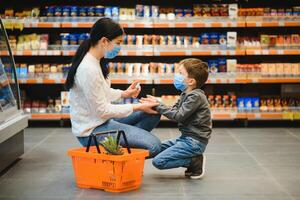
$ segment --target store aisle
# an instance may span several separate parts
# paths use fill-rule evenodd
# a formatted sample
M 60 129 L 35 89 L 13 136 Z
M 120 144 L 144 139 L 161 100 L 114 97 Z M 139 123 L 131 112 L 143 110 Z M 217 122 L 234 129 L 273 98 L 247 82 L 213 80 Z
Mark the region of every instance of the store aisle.
M 207 150 L 207 174 L 203 180 L 188 180 L 183 177 L 183 169 L 160 171 L 151 166 L 151 161 L 146 162 L 143 184 L 139 190 L 121 194 L 112 194 L 97 190 L 88 190 L 78 189 L 74 184 L 72 167 L 70 158 L 66 154 L 67 149 L 79 145 L 71 133 L 69 128 L 28 128 L 25 133 L 25 153 L 19 162 L 0 178 L 0 199 L 38 199 L 114 199 L 135 199 L 139 200 L 148 199 L 177 199 L 226 200 L 267 200 L 283 200 L 300 199 L 300 129 L 267 128 L 237 129 L 214 129 L 213 136 Z M 178 134 L 176 129 L 160 128 L 154 131 L 162 140 L 174 137 Z

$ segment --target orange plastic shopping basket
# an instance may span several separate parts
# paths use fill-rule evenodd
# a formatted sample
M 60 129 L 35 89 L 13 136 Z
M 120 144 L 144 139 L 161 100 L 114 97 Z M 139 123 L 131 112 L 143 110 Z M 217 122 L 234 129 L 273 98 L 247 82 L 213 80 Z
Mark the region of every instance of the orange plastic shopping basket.
M 129 147 L 124 131 L 118 130 L 119 131 L 100 132 L 102 133 L 91 134 L 86 148 L 77 148 L 68 150 L 68 154 L 72 159 L 76 183 L 79 188 L 88 188 L 103 189 L 110 192 L 123 192 L 133 190 L 139 188 L 141 185 L 145 159 L 149 154 L 148 150 L 137 149 L 133 149 Z M 102 134 L 110 134 L 113 133 L 117 133 L 117 141 L 119 144 L 120 135 L 122 135 L 126 146 L 127 152 L 123 148 L 124 154 L 122 155 L 108 155 L 103 147 L 99 147 L 96 136 Z M 92 139 L 96 146 L 90 147 Z

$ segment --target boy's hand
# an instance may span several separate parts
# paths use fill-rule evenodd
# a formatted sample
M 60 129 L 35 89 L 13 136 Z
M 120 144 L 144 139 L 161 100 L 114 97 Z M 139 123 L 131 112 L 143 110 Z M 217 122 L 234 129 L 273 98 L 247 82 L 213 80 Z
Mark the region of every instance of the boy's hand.
M 153 103 L 159 103 L 159 101 L 154 97 L 150 95 L 147 95 L 147 98 L 141 98 L 140 101 L 142 103 L 150 102 Z

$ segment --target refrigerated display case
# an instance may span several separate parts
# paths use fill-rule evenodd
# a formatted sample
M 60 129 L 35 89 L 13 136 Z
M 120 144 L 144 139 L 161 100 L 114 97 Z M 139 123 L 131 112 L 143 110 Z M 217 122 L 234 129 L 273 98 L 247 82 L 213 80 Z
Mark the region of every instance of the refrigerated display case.
M 8 38 L 1 19 L 0 20 L 0 49 L 1 53 L 0 60 L 0 172 L 6 168 L 10 165 L 24 153 L 24 130 L 28 124 L 28 120 L 27 116 L 23 114 L 23 112 L 20 107 L 20 96 L 18 83 L 16 74 L 16 70 L 13 56 L 9 45 Z

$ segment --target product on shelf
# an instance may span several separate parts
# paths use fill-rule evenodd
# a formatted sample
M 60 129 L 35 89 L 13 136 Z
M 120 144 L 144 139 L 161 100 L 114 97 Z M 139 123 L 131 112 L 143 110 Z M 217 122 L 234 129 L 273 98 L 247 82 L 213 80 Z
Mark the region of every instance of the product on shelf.
M 300 7 L 298 6 L 294 6 L 296 7 L 288 8 L 278 8 L 278 9 L 266 7 L 267 8 L 239 8 L 238 11 L 238 15 L 241 16 L 270 16 L 274 17 L 279 16 L 299 16 L 300 14 Z
M 268 77 L 276 76 L 279 77 L 295 77 L 300 76 L 300 63 L 262 63 L 260 64 L 237 64 L 237 68 L 236 68 L 238 73 L 253 73 L 258 74 L 263 77 L 265 76 Z
M 263 112 L 274 112 L 291 111 L 296 111 L 300 109 L 300 99 L 291 97 L 289 98 L 271 97 L 264 97 L 266 98 L 261 98 L 260 103 L 260 111 Z
M 51 73 L 52 77 L 56 77 L 53 75 L 57 75 L 58 78 L 62 76 L 66 76 L 69 70 L 70 66 L 70 64 L 27 64 L 25 63 L 19 64 L 17 62 L 16 67 L 16 72 L 18 77 L 23 78 L 31 78 L 47 76 Z
M 260 38 L 254 37 L 239 37 L 238 42 L 240 47 L 247 48 L 294 48 L 299 48 L 300 46 L 300 39 L 299 34 L 283 35 L 269 35 L 263 34 L 259 36 L 261 37 Z
M 18 36 L 18 41 L 17 38 L 14 36 L 9 36 L 9 41 L 13 50 L 20 50 L 18 51 L 25 50 L 46 50 L 48 49 L 49 35 L 47 34 L 37 35 L 39 34 L 31 34 L 27 35 L 22 35 Z

